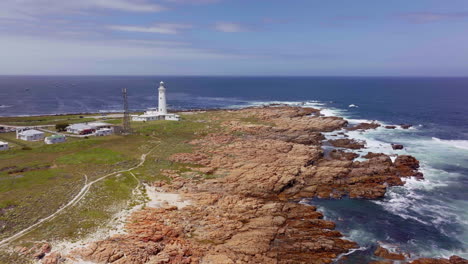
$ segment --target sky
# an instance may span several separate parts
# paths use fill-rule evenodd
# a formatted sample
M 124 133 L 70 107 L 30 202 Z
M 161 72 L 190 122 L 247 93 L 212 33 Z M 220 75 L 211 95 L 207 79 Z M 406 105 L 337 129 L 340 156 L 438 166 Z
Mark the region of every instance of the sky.
M 0 0 L 0 75 L 193 75 L 340 76 L 468 76 L 468 0 L 462 0 L 353 0 L 146 0 Z

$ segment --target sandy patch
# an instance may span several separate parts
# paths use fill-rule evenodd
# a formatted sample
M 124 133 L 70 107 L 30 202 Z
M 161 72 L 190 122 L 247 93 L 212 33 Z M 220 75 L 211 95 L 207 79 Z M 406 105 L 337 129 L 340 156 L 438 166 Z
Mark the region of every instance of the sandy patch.
M 174 193 L 161 192 L 159 191 L 154 187 L 147 185 L 145 185 L 147 195 L 150 200 L 147 204 L 148 207 L 158 208 L 163 207 L 175 206 L 179 209 L 183 208 L 191 204 L 190 201 L 186 200 L 183 199 L 180 194 Z

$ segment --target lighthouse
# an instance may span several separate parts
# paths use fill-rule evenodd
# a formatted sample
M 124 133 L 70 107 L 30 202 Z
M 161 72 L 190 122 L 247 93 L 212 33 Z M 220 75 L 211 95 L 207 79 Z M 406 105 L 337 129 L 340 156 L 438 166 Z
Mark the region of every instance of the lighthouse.
M 172 113 L 167 113 L 166 90 L 164 86 L 164 82 L 161 81 L 158 90 L 158 108 L 150 108 L 141 115 L 132 115 L 132 121 L 136 121 L 145 122 L 161 120 L 180 121 L 180 116 L 176 114 Z
M 165 90 L 166 90 L 164 86 L 164 82 L 161 81 L 160 84 L 158 91 L 159 91 L 159 99 L 158 110 L 159 114 L 164 115 L 168 114 L 167 113 L 166 99 Z

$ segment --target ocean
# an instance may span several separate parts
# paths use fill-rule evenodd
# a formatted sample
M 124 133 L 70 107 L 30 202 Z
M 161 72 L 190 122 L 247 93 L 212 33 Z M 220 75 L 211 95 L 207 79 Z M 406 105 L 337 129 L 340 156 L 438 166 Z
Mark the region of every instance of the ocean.
M 302 201 L 316 205 L 324 213 L 326 218 L 337 223 L 337 228 L 347 237 L 359 243 L 361 248 L 346 256 L 344 263 L 363 263 L 371 258 L 376 242 L 384 243 L 386 247 L 411 252 L 413 256 L 436 257 L 446 257 L 456 254 L 468 259 L 468 78 L 376 77 L 188 77 L 68 76 L 2 76 L 0 80 L 0 116 L 122 111 L 121 88 L 128 88 L 130 108 L 135 111 L 157 106 L 156 90 L 161 79 L 166 83 L 169 108 L 176 110 L 208 108 L 234 108 L 271 103 L 284 103 L 322 108 L 324 114 L 342 116 L 354 123 L 375 120 L 383 124 L 412 124 L 413 128 L 392 130 L 381 128 L 364 133 L 350 132 L 351 137 L 366 140 L 368 151 L 414 155 L 421 163 L 421 170 L 426 178 L 423 182 L 410 178 L 405 186 L 391 188 L 383 199 L 374 201 L 343 199 L 339 200 L 317 199 Z M 405 148 L 402 152 L 391 149 L 390 143 L 404 144 Z

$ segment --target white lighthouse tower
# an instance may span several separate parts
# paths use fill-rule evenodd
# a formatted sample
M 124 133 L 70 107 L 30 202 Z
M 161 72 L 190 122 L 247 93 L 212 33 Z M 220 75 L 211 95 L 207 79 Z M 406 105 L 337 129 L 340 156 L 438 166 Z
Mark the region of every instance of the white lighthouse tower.
M 132 120 L 135 121 L 146 122 L 150 121 L 163 120 L 180 121 L 180 116 L 176 114 L 170 113 L 167 112 L 166 93 L 165 95 L 166 90 L 164 86 L 164 82 L 161 81 L 158 90 L 158 108 L 151 108 L 144 112 L 144 114 L 140 115 L 132 115 Z
M 164 115 L 168 114 L 167 113 L 166 97 L 165 92 L 164 82 L 162 81 L 161 80 L 160 85 L 158 90 L 159 92 L 159 97 L 158 110 L 159 114 Z

